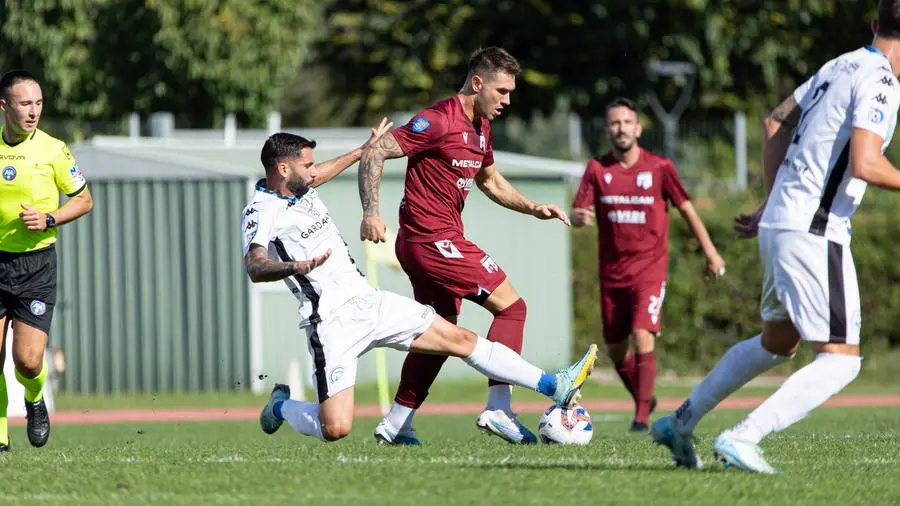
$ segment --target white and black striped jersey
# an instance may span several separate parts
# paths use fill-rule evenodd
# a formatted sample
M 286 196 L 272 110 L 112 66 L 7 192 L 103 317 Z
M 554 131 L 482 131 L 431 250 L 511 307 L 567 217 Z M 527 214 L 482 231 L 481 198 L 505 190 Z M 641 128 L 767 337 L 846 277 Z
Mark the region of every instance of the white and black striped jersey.
M 895 130 L 900 99 L 900 86 L 887 58 L 875 48 L 867 46 L 837 57 L 826 63 L 811 78 L 796 89 L 793 95 L 802 113 L 784 160 L 780 167 L 760 224 L 764 228 L 807 231 L 841 244 L 849 244 L 851 232 L 850 219 L 860 204 L 867 186 L 866 182 L 853 177 L 849 168 L 849 146 L 853 128 L 861 128 L 875 133 L 883 139 L 882 154 L 887 147 Z
M 252 244 L 258 244 L 267 248 L 269 257 L 276 261 L 307 260 L 323 254 L 330 248 L 333 252 L 326 262 L 305 275 L 297 275 L 285 278 L 284 282 L 301 303 L 299 310 L 301 325 L 316 323 L 330 314 L 354 297 L 374 292 L 364 275 L 359 271 L 345 243 L 316 190 L 312 188 L 301 198 L 284 196 L 267 190 L 264 178 L 258 182 L 253 197 L 242 213 L 243 249 L 245 256 Z

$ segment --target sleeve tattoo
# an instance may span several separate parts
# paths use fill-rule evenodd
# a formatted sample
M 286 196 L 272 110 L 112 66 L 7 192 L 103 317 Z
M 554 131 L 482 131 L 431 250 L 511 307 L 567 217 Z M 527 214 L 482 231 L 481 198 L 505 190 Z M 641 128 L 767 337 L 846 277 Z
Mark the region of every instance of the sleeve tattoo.
M 797 104 L 792 94 L 775 108 L 769 115 L 771 119 L 780 123 L 790 128 L 794 128 L 797 126 L 800 113 L 800 109 Z
M 266 248 L 257 244 L 258 245 L 251 245 L 250 249 L 244 258 L 245 268 L 250 279 L 254 282 L 264 282 L 279 281 L 296 273 L 294 262 L 277 262 L 268 258 Z
M 365 149 L 360 160 L 360 167 L 358 173 L 358 182 L 360 199 L 362 204 L 364 216 L 375 216 L 379 214 L 378 193 L 385 160 L 403 157 L 404 153 L 394 137 L 389 132 L 373 144 Z

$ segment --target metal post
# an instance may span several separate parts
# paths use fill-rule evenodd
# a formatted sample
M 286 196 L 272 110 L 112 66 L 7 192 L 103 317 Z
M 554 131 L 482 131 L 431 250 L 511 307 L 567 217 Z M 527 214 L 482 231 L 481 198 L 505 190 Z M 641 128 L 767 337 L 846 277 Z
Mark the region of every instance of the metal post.
M 132 112 L 129 116 L 128 127 L 129 137 L 133 142 L 137 142 L 137 141 L 140 136 L 140 115 L 136 112 Z
M 739 111 L 735 113 L 734 122 L 734 131 L 735 157 L 736 169 L 735 190 L 739 191 L 743 191 L 747 189 L 748 182 L 747 161 L 747 132 L 746 117 L 745 113 Z
M 571 160 L 578 160 L 581 158 L 582 150 L 582 142 L 581 119 L 576 113 L 570 112 L 568 120 L 568 140 Z
M 236 116 L 232 113 L 228 113 L 225 118 L 224 133 L 224 143 L 226 147 L 233 147 L 236 142 L 236 132 L 237 128 L 236 123 Z
M 271 135 L 280 131 L 281 129 L 282 117 L 281 113 L 277 111 L 272 111 L 274 112 L 270 112 L 267 118 L 267 134 Z
M 174 114 L 167 112 L 156 112 L 150 115 L 150 124 L 151 136 L 163 138 L 171 138 L 174 128 Z
M 671 111 L 667 111 L 660 102 L 655 92 L 651 90 L 648 94 L 648 101 L 657 118 L 662 124 L 664 131 L 664 140 L 666 156 L 677 163 L 677 152 L 678 122 L 690 100 L 696 75 L 696 66 L 689 62 L 665 61 L 656 61 L 648 64 L 647 71 L 649 75 L 656 77 L 662 76 L 673 77 L 682 76 L 686 78 L 685 84 L 681 91 L 679 97 Z

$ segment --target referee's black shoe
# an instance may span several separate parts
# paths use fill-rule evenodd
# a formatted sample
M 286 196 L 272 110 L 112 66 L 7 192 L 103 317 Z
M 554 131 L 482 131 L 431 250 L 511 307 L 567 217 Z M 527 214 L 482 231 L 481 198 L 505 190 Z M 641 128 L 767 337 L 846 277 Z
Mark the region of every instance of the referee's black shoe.
M 0 443 L 0 453 L 9 452 L 11 451 L 9 443 Z
M 50 432 L 50 426 L 49 417 L 46 405 L 43 398 L 33 403 L 25 402 L 27 422 L 27 433 L 29 441 L 33 447 L 42 447 L 47 443 Z

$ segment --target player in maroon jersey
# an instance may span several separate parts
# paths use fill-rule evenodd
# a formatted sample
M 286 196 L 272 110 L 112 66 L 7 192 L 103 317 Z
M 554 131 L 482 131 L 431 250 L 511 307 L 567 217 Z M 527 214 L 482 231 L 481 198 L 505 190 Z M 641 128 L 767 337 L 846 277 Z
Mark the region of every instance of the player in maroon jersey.
M 636 407 L 631 430 L 637 432 L 648 431 L 649 415 L 655 406 L 654 387 L 656 372 L 654 337 L 659 332 L 668 266 L 668 204 L 675 206 L 687 222 L 706 256 L 708 272 L 717 278 L 725 273 L 725 265 L 682 185 L 673 162 L 638 146 L 641 128 L 636 107 L 632 101 L 620 97 L 609 104 L 606 111 L 606 129 L 613 148 L 603 156 L 590 160 L 573 203 L 572 222 L 575 226 L 591 225 L 596 214 L 599 243 L 599 270 L 603 332 L 608 354 L 624 384 L 634 398 Z
M 379 215 L 378 192 L 384 160 L 408 156 L 404 198 L 400 205 L 400 226 L 396 246 L 397 257 L 411 282 L 416 300 L 435 308 L 437 313 L 452 322 L 457 322 L 462 297 L 478 303 L 495 315 L 487 337 L 521 353 L 527 306 L 492 257 L 464 237 L 461 215 L 468 192 L 475 186 L 501 206 L 542 219 L 558 219 L 569 225 L 566 212 L 553 204 L 537 205 L 517 191 L 500 173 L 494 164 L 490 123 L 508 105 L 521 69 L 515 58 L 499 47 L 489 47 L 475 52 L 470 59 L 466 82 L 458 93 L 419 112 L 405 125 L 384 136 L 363 153 L 359 169 L 360 196 L 364 213 L 360 234 L 362 240 L 385 241 L 385 224 Z M 437 355 L 409 354 L 403 365 L 399 387 L 391 410 L 375 431 L 376 440 L 385 444 L 418 444 L 411 425 L 415 410 L 422 404 L 445 359 Z M 536 437 L 518 421 L 510 406 L 511 385 L 489 381 L 487 406 L 477 420 L 478 428 L 514 443 L 536 443 Z

